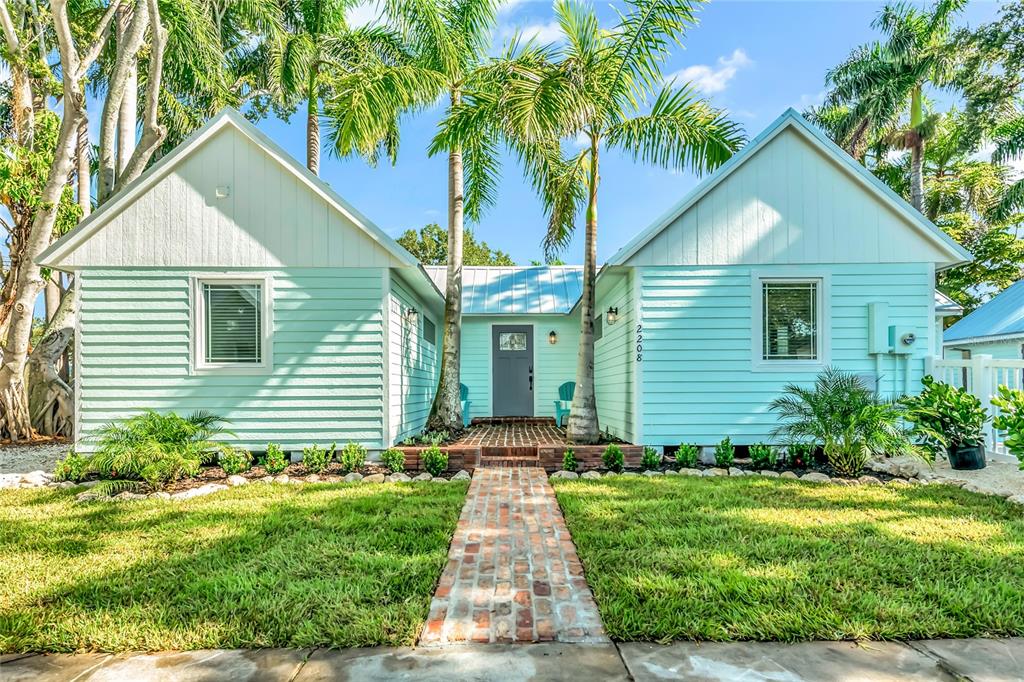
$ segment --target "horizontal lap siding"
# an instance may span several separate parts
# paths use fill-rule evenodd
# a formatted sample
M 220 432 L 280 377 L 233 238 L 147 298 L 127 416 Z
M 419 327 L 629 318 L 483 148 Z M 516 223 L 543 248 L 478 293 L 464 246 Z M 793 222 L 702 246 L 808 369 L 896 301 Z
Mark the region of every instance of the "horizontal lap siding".
M 190 272 L 179 271 L 86 270 L 81 276 L 81 426 L 84 436 L 104 424 L 151 408 L 161 412 L 207 410 L 229 419 L 239 445 L 260 450 L 271 441 L 293 450 L 312 443 L 357 441 L 378 448 L 383 439 L 383 337 L 381 308 L 383 274 L 380 269 L 331 269 L 293 268 L 273 272 L 273 372 L 254 374 L 193 373 L 190 368 Z M 254 271 L 238 270 L 238 277 L 257 276 Z
M 438 379 L 438 348 L 441 325 L 440 320 L 427 315 L 435 325 L 435 338 L 428 342 L 422 337 L 424 307 L 421 301 L 399 282 L 392 278 L 389 299 L 388 339 L 390 358 L 390 384 L 389 391 L 390 413 L 390 445 L 422 431 L 430 410 Z M 406 314 L 411 308 L 420 313 L 411 321 Z
M 613 325 L 608 325 L 606 319 L 602 321 L 602 338 L 595 343 L 595 387 L 600 427 L 619 438 L 629 441 L 633 439 L 635 344 L 635 319 L 631 277 L 622 277 L 596 304 L 596 314 L 604 316 L 609 307 L 617 307 L 619 320 Z
M 768 406 L 788 382 L 812 384 L 817 372 L 752 372 L 752 330 L 751 267 L 729 266 L 717 268 L 685 267 L 641 268 L 644 346 L 641 400 L 644 439 L 647 444 L 671 445 L 684 441 L 711 445 L 727 435 L 740 445 L 768 439 L 777 421 Z M 928 311 L 932 293 L 930 269 L 926 264 L 846 264 L 790 267 L 774 272 L 770 265 L 755 268 L 765 275 L 830 276 L 830 302 L 823 301 L 831 331 L 831 364 L 851 372 L 875 375 L 875 359 L 867 353 L 867 303 L 888 301 L 890 323 L 915 330 L 918 336 L 911 364 L 911 389 L 919 387 L 933 325 Z M 892 356 L 884 356 L 880 388 L 887 393 L 904 391 L 904 365 L 895 376 Z
M 944 348 L 944 357 L 948 359 L 962 359 L 961 349 L 970 350 L 972 356 L 990 355 L 995 359 L 1018 360 L 1024 358 L 1022 351 L 1023 338 L 1018 340 L 988 343 L 959 343 L 953 342 Z

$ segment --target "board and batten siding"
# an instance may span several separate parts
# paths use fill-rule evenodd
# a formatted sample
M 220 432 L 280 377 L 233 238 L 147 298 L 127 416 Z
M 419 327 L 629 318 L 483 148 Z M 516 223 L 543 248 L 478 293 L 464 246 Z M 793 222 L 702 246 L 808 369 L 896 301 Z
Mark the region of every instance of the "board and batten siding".
M 392 277 L 389 291 L 388 338 L 390 370 L 389 383 L 389 446 L 422 432 L 430 411 L 438 380 L 441 323 L 434 315 L 426 311 L 422 301 L 397 279 Z M 425 317 L 435 324 L 434 338 L 429 340 L 423 336 Z M 416 310 L 415 316 L 410 319 L 409 310 Z
M 289 268 L 278 270 L 231 269 L 233 277 L 271 276 L 273 300 L 272 371 L 261 373 L 194 372 L 191 360 L 191 278 L 224 271 L 187 269 L 85 269 L 77 276 L 81 293 L 79 344 L 80 436 L 87 436 L 105 424 L 151 408 L 159 412 L 206 410 L 227 418 L 237 437 L 225 439 L 243 447 L 262 451 L 268 442 L 278 443 L 288 452 L 313 444 L 359 442 L 370 448 L 380 448 L 385 436 L 383 432 L 383 328 L 384 272 L 378 268 Z M 86 451 L 95 447 L 85 439 L 81 444 Z
M 521 325 L 533 327 L 534 350 L 534 417 L 554 417 L 554 403 L 558 398 L 558 388 L 563 382 L 574 381 L 579 333 L 579 317 L 555 314 L 505 316 L 463 316 L 461 381 L 469 390 L 470 418 L 492 416 L 492 326 L 497 325 Z M 549 344 L 548 336 L 551 330 L 557 333 L 557 344 Z
M 911 255 L 920 262 L 946 262 L 950 257 L 931 241 L 921 238 L 919 230 L 833 159 L 824 154 L 796 129 L 787 127 L 736 168 L 731 174 L 675 219 L 627 260 L 627 264 L 638 266 L 833 263 L 899 263 Z
M 635 328 L 637 320 L 634 308 L 633 272 L 629 271 L 618 279 L 607 292 L 597 298 L 595 315 L 602 316 L 602 337 L 595 342 L 595 388 L 600 428 L 623 440 L 630 441 L 634 438 L 634 405 L 636 396 L 635 367 Z M 618 309 L 618 321 L 613 325 L 607 324 L 606 313 L 610 306 Z
M 828 277 L 828 300 L 823 300 L 830 364 L 850 372 L 875 377 L 876 359 L 868 353 L 868 302 L 888 302 L 890 323 L 915 330 L 917 337 L 911 358 L 910 390 L 918 390 L 934 326 L 930 305 L 933 295 L 931 265 L 927 263 L 904 264 L 839 264 L 798 266 L 652 267 L 638 269 L 644 336 L 640 399 L 643 442 L 653 445 L 675 445 L 685 441 L 710 446 L 727 436 L 740 446 L 768 440 L 778 421 L 768 406 L 790 382 L 812 385 L 818 371 L 753 371 L 753 304 L 752 270 L 763 276 Z M 885 394 L 904 393 L 904 359 L 896 372 L 893 355 L 884 355 L 879 389 Z

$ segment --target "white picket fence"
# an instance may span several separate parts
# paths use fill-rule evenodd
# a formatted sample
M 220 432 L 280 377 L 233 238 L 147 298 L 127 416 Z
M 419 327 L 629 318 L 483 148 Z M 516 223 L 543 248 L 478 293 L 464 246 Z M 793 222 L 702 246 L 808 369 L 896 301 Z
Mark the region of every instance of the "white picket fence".
M 1008 360 L 994 359 L 988 355 L 979 355 L 969 359 L 951 359 L 929 358 L 926 365 L 926 373 L 932 375 L 935 379 L 964 389 L 977 396 L 990 415 L 995 416 L 1000 412 L 991 402 L 991 398 L 997 394 L 997 387 L 1003 385 L 1013 389 L 1024 390 L 1024 360 Z M 1004 434 L 992 427 L 991 420 L 986 426 L 986 446 L 992 458 L 1016 463 L 1016 458 L 1009 453 L 1003 442 Z

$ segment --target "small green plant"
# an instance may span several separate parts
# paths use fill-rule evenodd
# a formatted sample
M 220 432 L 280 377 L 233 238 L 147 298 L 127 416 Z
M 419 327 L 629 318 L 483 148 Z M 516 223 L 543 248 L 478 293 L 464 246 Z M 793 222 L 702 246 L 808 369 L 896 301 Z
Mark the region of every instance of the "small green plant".
M 777 464 L 778 458 L 776 450 L 773 446 L 763 443 L 757 443 L 749 447 L 749 452 L 752 464 L 756 469 L 774 469 Z
M 732 466 L 735 456 L 735 449 L 731 442 L 730 438 L 726 436 L 715 448 L 715 458 L 716 466 L 721 467 L 728 467 Z
M 570 448 L 565 450 L 563 454 L 562 469 L 565 471 L 575 472 L 579 466 L 573 449 Z
M 303 449 L 303 465 L 310 473 L 318 473 L 323 472 L 334 459 L 336 444 L 333 442 L 330 448 L 323 448 L 317 445 L 313 445 Z
M 147 489 L 145 485 L 139 481 L 122 479 L 120 480 L 109 480 L 103 481 L 94 486 L 88 491 L 91 495 L 100 496 L 112 497 L 121 493 L 126 492 L 139 494 L 146 493 Z
M 450 434 L 446 429 L 441 431 L 429 431 L 425 432 L 419 436 L 419 440 L 420 444 L 436 446 L 448 441 L 450 438 Z
M 288 465 L 288 460 L 280 446 L 274 443 L 268 443 L 266 451 L 260 458 L 260 464 L 264 467 L 268 474 L 276 475 L 282 472 Z
M 792 467 L 801 469 L 806 468 L 812 460 L 816 448 L 814 444 L 798 442 L 787 445 L 785 458 L 788 465 Z
M 68 453 L 65 458 L 57 463 L 54 472 L 54 479 L 57 481 L 64 481 L 79 482 L 83 481 L 89 469 L 89 458 L 80 455 L 72 448 Z
M 448 454 L 444 452 L 436 445 L 432 445 L 421 453 L 421 461 L 427 472 L 434 476 L 439 476 L 447 470 L 448 466 Z
M 682 468 L 694 468 L 698 462 L 699 456 L 699 447 L 694 444 L 681 443 L 675 455 L 676 463 Z
M 346 474 L 354 472 L 363 467 L 367 454 L 366 448 L 357 443 L 349 442 L 341 450 L 338 457 L 341 464 L 342 472 Z
M 661 456 L 654 447 L 645 446 L 643 450 L 641 464 L 645 470 L 657 470 L 661 465 Z
M 220 455 L 219 463 L 224 472 L 229 475 L 235 475 L 240 474 L 250 468 L 252 461 L 252 454 L 246 450 L 238 448 L 231 448 L 233 449 L 223 451 Z
M 936 380 L 929 375 L 922 379 L 923 388 L 920 394 L 906 398 L 902 401 L 906 409 L 906 419 L 913 424 L 913 433 L 921 439 L 925 448 L 933 455 L 944 450 L 964 445 L 977 445 L 984 442 L 984 425 L 988 418 L 988 414 L 977 397 L 967 391 Z
M 602 460 L 605 467 L 610 470 L 616 472 L 621 472 L 624 468 L 624 456 L 620 447 L 615 444 L 609 444 L 606 448 L 602 455 Z
M 1001 384 L 998 388 L 998 395 L 991 398 L 992 404 L 1000 410 L 1000 414 L 996 415 L 993 420 L 993 426 L 1000 431 L 1005 432 L 1004 445 L 1020 460 L 1020 469 L 1024 471 L 1024 391 L 1012 389 Z
M 390 448 L 381 453 L 381 462 L 390 472 L 395 473 L 404 471 L 405 456 L 403 452 L 396 448 Z

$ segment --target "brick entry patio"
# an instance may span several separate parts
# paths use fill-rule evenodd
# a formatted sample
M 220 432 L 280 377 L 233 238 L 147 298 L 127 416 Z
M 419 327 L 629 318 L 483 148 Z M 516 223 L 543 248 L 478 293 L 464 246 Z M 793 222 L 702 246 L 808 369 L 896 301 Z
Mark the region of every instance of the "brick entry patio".
M 607 642 L 594 600 L 584 577 L 581 564 L 545 472 L 535 467 L 479 468 L 475 472 L 450 550 L 448 561 L 431 604 L 429 616 L 420 639 L 421 647 L 471 641 L 488 643 L 546 641 L 575 642 Z

